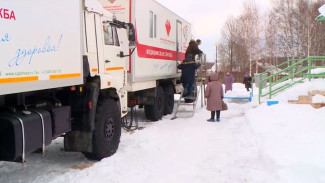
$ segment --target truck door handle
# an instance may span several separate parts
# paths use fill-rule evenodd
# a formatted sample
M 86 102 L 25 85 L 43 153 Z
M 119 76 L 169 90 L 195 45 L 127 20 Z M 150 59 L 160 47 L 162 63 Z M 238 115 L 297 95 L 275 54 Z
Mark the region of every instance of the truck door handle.
M 105 60 L 105 63 L 109 63 L 110 61 L 109 60 Z

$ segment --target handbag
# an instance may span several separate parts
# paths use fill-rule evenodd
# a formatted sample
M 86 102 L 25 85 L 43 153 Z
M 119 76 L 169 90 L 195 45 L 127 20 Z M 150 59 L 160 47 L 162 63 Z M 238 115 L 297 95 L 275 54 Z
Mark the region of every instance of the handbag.
M 227 104 L 223 101 L 221 101 L 222 103 L 222 111 L 228 110 L 228 108 Z

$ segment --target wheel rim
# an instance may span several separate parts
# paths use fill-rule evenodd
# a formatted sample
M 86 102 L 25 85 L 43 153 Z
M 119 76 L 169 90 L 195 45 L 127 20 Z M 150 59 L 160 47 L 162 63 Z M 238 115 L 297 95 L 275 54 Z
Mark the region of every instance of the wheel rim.
M 105 141 L 109 142 L 110 141 L 112 140 L 114 133 L 114 122 L 112 118 L 108 118 L 105 123 L 104 130 L 105 137 Z

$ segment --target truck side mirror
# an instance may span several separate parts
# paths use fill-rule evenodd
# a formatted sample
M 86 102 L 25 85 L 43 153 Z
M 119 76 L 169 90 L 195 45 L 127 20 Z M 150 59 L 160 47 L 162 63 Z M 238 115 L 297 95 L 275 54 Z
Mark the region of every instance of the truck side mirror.
M 131 23 L 127 23 L 127 27 L 128 39 L 130 42 L 134 42 L 135 40 L 135 32 L 134 25 Z
M 127 30 L 128 34 L 129 46 L 130 49 L 135 49 L 136 45 L 135 31 L 134 27 L 132 23 L 128 23 Z

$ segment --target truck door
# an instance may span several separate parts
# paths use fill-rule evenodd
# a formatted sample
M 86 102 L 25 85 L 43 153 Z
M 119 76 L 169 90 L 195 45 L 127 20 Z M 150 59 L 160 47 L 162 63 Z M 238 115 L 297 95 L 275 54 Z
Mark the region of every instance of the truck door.
M 182 58 L 182 54 L 183 50 L 182 51 L 183 46 L 181 45 L 183 45 L 182 40 L 182 21 L 181 23 L 178 19 L 177 22 L 176 26 L 177 24 L 176 38 L 176 61 L 181 61 L 185 58 Z M 180 72 L 180 70 L 177 70 L 177 72 Z
M 177 50 L 177 61 L 181 61 L 183 59 L 181 55 L 182 51 L 183 53 L 182 46 L 182 24 L 181 22 L 177 20 L 177 33 L 176 37 L 177 45 L 176 52 Z
M 121 44 L 123 42 L 120 42 L 118 32 L 117 30 L 118 28 L 107 21 L 103 20 L 103 35 L 104 43 L 103 47 L 104 65 L 104 71 L 105 79 L 107 79 L 107 84 L 109 87 L 122 88 L 125 84 L 126 80 L 125 65 L 125 56 L 124 58 L 120 57 L 120 55 L 123 50 Z

